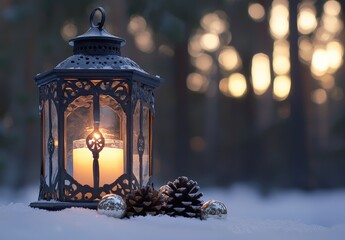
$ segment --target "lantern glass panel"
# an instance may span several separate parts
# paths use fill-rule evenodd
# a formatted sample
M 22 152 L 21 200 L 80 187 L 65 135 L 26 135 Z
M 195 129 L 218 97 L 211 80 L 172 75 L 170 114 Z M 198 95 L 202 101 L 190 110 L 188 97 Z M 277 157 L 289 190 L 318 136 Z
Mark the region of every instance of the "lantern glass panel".
M 94 188 L 93 160 L 94 161 L 93 155 L 86 145 L 86 137 L 94 131 L 94 125 L 93 112 L 94 110 L 93 95 L 88 96 L 82 96 L 78 98 L 69 105 L 65 114 L 66 120 L 66 151 L 67 155 L 66 160 L 66 168 L 68 173 L 77 181 L 83 185 L 88 185 Z M 100 119 L 99 130 L 105 140 L 105 146 L 99 154 L 99 182 L 100 186 L 113 183 L 119 177 L 124 173 L 125 160 L 125 145 L 126 141 L 125 137 L 126 121 L 125 115 L 119 103 L 111 97 L 106 95 L 99 95 L 99 111 Z
M 58 151 L 57 146 L 58 132 L 57 127 L 58 129 L 57 118 L 57 112 L 55 104 L 51 100 L 47 100 L 44 102 L 43 113 L 43 122 L 44 126 L 43 133 L 43 161 L 44 171 L 43 175 L 44 175 L 47 186 L 51 186 L 55 181 L 58 171 Z
M 150 130 L 151 132 L 150 123 L 151 113 L 149 108 L 144 104 L 139 101 L 137 101 L 133 117 L 133 174 L 138 180 L 141 185 L 146 185 L 148 182 L 151 175 L 150 165 L 151 153 L 150 147 L 151 141 L 151 135 Z M 140 134 L 144 142 L 142 146 L 140 143 Z M 140 148 L 143 147 L 142 151 Z M 139 122 L 142 121 L 142 123 Z
M 126 163 L 125 164 L 126 154 L 126 116 L 120 104 L 113 98 L 107 95 L 100 95 L 100 130 L 103 135 L 105 139 L 105 147 L 100 153 L 100 185 L 113 183 L 119 177 L 124 174 Z
M 143 184 L 145 185 L 148 183 L 149 179 L 152 174 L 152 170 L 150 168 L 152 167 L 151 160 L 152 159 L 151 148 L 152 144 L 151 143 L 151 112 L 149 107 L 145 104 L 143 106 L 143 117 L 142 115 L 143 121 L 143 134 L 145 142 L 145 144 L 143 156 Z
M 92 131 L 93 121 L 93 98 L 92 94 L 87 96 L 81 96 L 76 99 L 71 103 L 68 106 L 65 112 L 65 166 L 67 173 L 77 180 L 80 184 L 84 185 L 86 184 L 90 185 L 92 183 L 92 172 L 87 172 L 87 174 L 91 174 L 90 176 L 84 178 L 81 176 L 76 176 L 78 161 L 73 162 L 73 145 L 78 145 L 78 143 L 85 144 L 87 135 Z M 80 160 L 80 164 L 86 163 L 87 160 Z M 81 168 L 79 171 L 80 172 L 84 171 Z M 87 181 L 89 177 L 91 180 Z

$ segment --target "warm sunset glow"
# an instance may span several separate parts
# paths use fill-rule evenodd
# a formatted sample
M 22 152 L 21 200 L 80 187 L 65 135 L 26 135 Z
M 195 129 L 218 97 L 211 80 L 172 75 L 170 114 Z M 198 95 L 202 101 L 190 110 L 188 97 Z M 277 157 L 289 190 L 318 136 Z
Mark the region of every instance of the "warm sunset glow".
M 270 69 L 270 61 L 268 56 L 262 53 L 257 53 L 259 54 L 254 55 L 252 61 L 251 73 L 252 77 L 252 82 L 255 94 L 260 95 L 264 94 L 268 88 L 270 84 L 271 80 Z
M 251 18 L 255 21 L 262 21 L 265 16 L 265 10 L 264 8 L 261 4 L 257 3 L 250 3 L 248 7 L 248 13 Z
M 316 12 L 315 8 L 309 5 L 310 6 L 303 6 L 299 9 L 298 20 L 298 31 L 303 34 L 308 34 L 313 32 L 317 26 Z
M 208 81 L 205 76 L 202 75 L 198 73 L 192 73 L 188 75 L 187 80 L 187 88 L 192 91 L 199 92 L 205 92 L 207 88 L 208 84 Z
M 288 96 L 290 92 L 291 86 L 291 78 L 285 75 L 283 76 L 278 76 L 274 79 L 273 86 L 273 95 L 276 100 L 281 101 L 285 100 Z
M 241 66 L 241 61 L 240 57 L 238 53 L 234 47 L 226 47 L 228 48 L 224 48 L 220 53 L 218 59 L 219 62 L 221 67 L 225 70 L 226 70 L 230 71 L 235 70 Z
M 232 96 L 237 98 L 240 97 L 241 97 L 246 93 L 247 89 L 247 85 L 245 77 L 242 74 L 238 73 L 233 73 L 235 74 L 231 74 L 228 79 L 228 88 L 229 92 Z
M 200 40 L 200 44 L 202 48 L 203 49 L 207 51 L 212 52 L 216 51 L 219 47 L 220 43 L 218 35 L 217 35 L 213 33 L 206 33 L 202 35 Z

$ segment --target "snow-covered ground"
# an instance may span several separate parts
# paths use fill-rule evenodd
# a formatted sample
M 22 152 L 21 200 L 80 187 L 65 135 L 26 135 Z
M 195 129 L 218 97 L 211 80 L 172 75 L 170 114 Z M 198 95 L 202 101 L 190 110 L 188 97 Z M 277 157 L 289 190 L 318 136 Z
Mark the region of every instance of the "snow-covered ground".
M 31 188 L 16 194 L 5 190 L 0 190 L 0 240 L 23 239 L 47 239 L 51 240 L 72 239 L 134 239 L 146 240 L 182 239 L 243 239 L 268 240 L 273 239 L 330 240 L 345 239 L 345 190 L 329 191 L 319 191 L 311 193 L 296 191 L 277 192 L 267 197 L 263 198 L 253 189 L 243 186 L 236 186 L 227 190 L 221 189 L 203 189 L 204 196 L 203 200 L 217 199 L 225 203 L 228 209 L 228 216 L 226 220 L 210 219 L 204 221 L 179 217 L 173 218 L 167 216 L 147 217 L 140 217 L 128 219 L 117 219 L 98 214 L 92 210 L 74 208 L 56 212 L 51 212 L 28 208 L 28 203 L 36 200 L 38 188 Z

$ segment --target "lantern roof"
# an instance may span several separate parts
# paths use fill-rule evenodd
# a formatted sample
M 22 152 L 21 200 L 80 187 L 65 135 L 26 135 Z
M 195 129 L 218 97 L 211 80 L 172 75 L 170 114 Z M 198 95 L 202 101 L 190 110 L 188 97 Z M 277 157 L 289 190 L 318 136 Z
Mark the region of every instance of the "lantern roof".
M 105 12 L 102 7 L 98 7 L 90 14 L 90 29 L 85 33 L 70 40 L 69 43 L 73 48 L 74 55 L 69 57 L 57 65 L 54 69 L 101 69 L 124 70 L 135 70 L 147 74 L 139 65 L 129 58 L 121 56 L 121 47 L 125 45 L 125 41 L 124 39 L 113 35 L 109 33 L 104 29 L 105 17 Z M 95 25 L 95 14 L 98 10 L 101 14 L 101 20 Z

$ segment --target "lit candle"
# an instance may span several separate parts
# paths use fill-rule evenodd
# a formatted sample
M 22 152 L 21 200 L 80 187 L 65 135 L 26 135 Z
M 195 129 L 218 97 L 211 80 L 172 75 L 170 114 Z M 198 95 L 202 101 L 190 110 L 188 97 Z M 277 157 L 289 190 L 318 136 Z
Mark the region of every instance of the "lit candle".
M 98 160 L 99 164 L 100 180 L 100 186 L 113 183 L 116 179 L 122 175 L 124 171 L 124 158 L 122 145 L 122 141 L 110 139 L 105 139 L 105 146 L 99 154 L 99 158 Z M 73 141 L 73 178 L 81 184 L 86 185 L 93 187 L 94 182 L 93 175 L 93 157 L 92 153 L 86 146 L 85 139 L 81 139 Z

